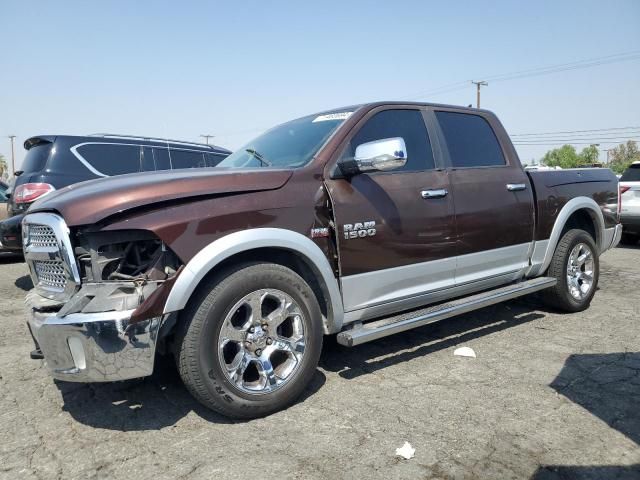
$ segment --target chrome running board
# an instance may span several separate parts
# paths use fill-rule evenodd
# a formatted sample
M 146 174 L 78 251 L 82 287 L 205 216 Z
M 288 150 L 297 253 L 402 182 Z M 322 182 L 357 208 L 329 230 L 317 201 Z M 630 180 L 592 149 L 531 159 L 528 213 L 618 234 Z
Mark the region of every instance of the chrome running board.
M 458 315 L 502 302 L 551 287 L 556 284 L 556 279 L 549 277 L 541 277 L 506 286 L 465 297 L 441 304 L 398 314 L 378 320 L 365 323 L 358 327 L 340 332 L 337 336 L 337 342 L 342 345 L 350 347 L 415 328 Z

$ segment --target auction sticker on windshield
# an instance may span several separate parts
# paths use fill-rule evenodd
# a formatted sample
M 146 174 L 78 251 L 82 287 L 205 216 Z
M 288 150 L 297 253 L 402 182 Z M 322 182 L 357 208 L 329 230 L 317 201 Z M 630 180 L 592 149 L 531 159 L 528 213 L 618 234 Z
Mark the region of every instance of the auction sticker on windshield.
M 321 115 L 315 118 L 312 122 L 313 123 L 319 122 L 326 121 L 345 120 L 351 116 L 353 112 L 341 112 L 337 113 L 333 113 L 329 114 Z

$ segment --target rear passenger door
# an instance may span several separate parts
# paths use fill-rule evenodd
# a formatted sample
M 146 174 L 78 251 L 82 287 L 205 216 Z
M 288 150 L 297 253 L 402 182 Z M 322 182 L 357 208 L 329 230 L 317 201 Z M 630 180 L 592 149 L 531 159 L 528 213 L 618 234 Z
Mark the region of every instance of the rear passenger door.
M 529 181 L 518 161 L 513 148 L 505 137 L 501 143 L 495 131 L 504 132 L 496 118 L 484 112 L 471 113 L 467 110 L 435 109 L 434 116 L 442 139 L 444 155 L 449 166 L 455 208 L 457 253 L 456 284 L 461 285 L 491 278 L 502 279 L 506 282 L 515 279 L 528 264 L 529 251 L 533 237 L 533 197 Z

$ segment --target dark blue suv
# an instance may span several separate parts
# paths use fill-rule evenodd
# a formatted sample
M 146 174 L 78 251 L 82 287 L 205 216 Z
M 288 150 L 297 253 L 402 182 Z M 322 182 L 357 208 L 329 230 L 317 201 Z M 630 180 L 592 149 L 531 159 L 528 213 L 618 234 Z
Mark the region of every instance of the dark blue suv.
M 46 135 L 31 137 L 23 143 L 27 153 L 19 170 L 14 173 L 16 177 L 10 191 L 7 205 L 9 218 L 0 223 L 0 241 L 4 249 L 21 250 L 20 222 L 23 214 L 36 199 L 57 189 L 83 181 L 104 177 L 137 172 L 151 172 L 161 170 L 214 167 L 232 152 L 217 146 L 148 137 L 106 134 L 97 134 L 88 136 Z

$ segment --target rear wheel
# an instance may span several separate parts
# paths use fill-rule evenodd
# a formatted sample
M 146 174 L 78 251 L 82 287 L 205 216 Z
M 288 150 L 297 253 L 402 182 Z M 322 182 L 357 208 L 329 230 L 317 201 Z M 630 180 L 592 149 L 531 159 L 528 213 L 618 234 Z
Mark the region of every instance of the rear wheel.
M 624 244 L 625 245 L 635 245 L 638 241 L 639 237 L 633 234 L 625 233 L 623 233 L 621 237 L 620 243 Z
M 543 298 L 548 305 L 567 312 L 578 312 L 588 308 L 597 288 L 599 276 L 599 261 L 596 244 L 591 236 L 583 230 L 575 229 L 567 231 L 560 240 L 554 253 L 547 275 L 557 279 L 557 284 L 552 288 L 543 291 Z
M 300 395 L 314 374 L 322 347 L 321 313 L 316 299 L 311 289 L 303 279 L 290 269 L 276 264 L 261 263 L 240 266 L 225 274 L 225 279 L 211 279 L 203 288 L 188 308 L 177 352 L 178 368 L 185 384 L 192 394 L 204 405 L 227 416 L 238 418 L 251 418 L 265 415 L 286 407 Z

